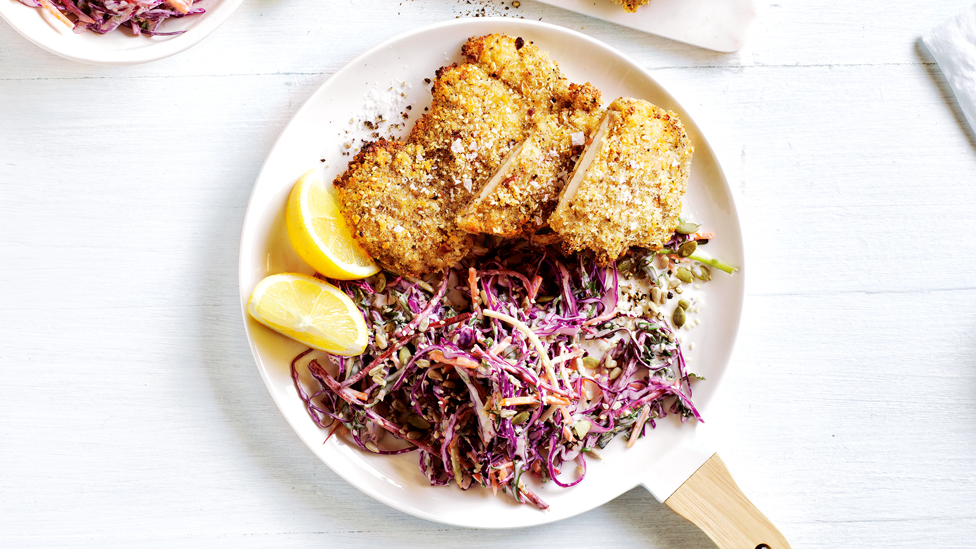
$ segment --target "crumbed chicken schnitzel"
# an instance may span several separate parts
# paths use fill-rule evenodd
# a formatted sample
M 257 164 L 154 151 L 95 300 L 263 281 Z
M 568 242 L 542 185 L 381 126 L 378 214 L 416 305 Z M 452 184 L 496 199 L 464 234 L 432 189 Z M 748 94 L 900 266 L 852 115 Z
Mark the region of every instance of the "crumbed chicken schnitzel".
M 474 238 L 457 225 L 457 212 L 467 205 L 500 165 L 508 153 L 526 138 L 531 119 L 525 99 L 475 64 L 464 63 L 445 67 L 437 71 L 429 112 L 419 120 L 405 143 L 382 140 L 366 145 L 343 174 L 334 183 L 341 208 L 358 242 L 375 259 L 401 274 L 416 275 L 448 268 L 466 255 Z
M 363 148 L 345 174 L 336 180 L 340 205 L 360 245 L 376 259 L 402 274 L 422 274 L 451 266 L 469 250 L 471 239 L 467 231 L 511 235 L 529 233 L 542 224 L 552 210 L 574 153 L 599 121 L 600 92 L 589 85 L 570 85 L 555 63 L 528 41 L 500 35 L 469 39 L 462 50 L 469 61 L 438 69 L 429 112 L 418 121 L 404 144 L 382 141 Z M 484 193 L 484 200 L 474 201 L 509 156 L 517 169 L 496 192 Z M 390 160 L 422 149 L 424 168 Z M 424 200 L 436 196 L 436 203 L 412 208 L 408 197 Z M 386 194 L 398 208 L 378 204 Z M 353 202 L 366 197 L 374 198 L 367 207 Z M 466 211 L 462 227 L 458 214 Z M 522 154 L 510 155 L 517 148 Z
M 660 248 L 674 232 L 687 184 L 693 148 L 677 116 L 642 100 L 619 98 L 604 111 L 600 106 L 601 93 L 589 84 L 570 84 L 556 63 L 529 41 L 499 34 L 470 38 L 461 49 L 467 60 L 438 70 L 429 111 L 418 121 L 405 142 L 382 140 L 366 145 L 334 185 L 344 214 L 359 244 L 376 259 L 400 274 L 417 275 L 449 268 L 469 252 L 476 232 L 508 237 L 533 236 L 548 225 L 568 253 L 591 248 L 603 264 L 615 259 L 630 246 Z
M 434 161 L 421 145 L 381 139 L 363 147 L 343 175 L 336 179 L 333 185 L 344 215 L 356 239 L 372 257 L 396 272 L 408 275 L 415 275 L 451 267 L 468 253 L 474 237 L 457 228 L 454 222 L 454 208 L 448 203 L 443 181 L 434 177 Z
M 472 202 L 459 215 L 459 223 L 463 229 L 475 233 L 486 233 L 505 237 L 530 236 L 543 227 L 557 204 L 559 194 L 572 167 L 574 159 L 582 150 L 585 137 L 592 134 L 601 119 L 600 92 L 588 84 L 581 86 L 570 84 L 567 98 L 558 101 L 566 107 L 537 115 L 535 124 L 529 137 L 507 160 Z
M 550 60 L 548 54 L 542 51 L 531 42 L 519 37 L 513 37 L 501 34 L 493 34 L 482 37 L 472 37 L 462 47 L 462 53 L 470 62 L 481 66 L 493 77 L 500 80 L 525 97 L 533 109 L 551 111 L 564 107 L 563 103 L 568 100 L 569 81 L 564 76 L 555 62 Z
M 466 63 L 452 65 L 438 70 L 432 91 L 432 102 L 429 112 L 417 121 L 407 141 L 422 145 L 435 160 L 435 177 L 445 180 L 445 189 L 450 195 L 452 205 L 459 209 L 469 202 L 471 198 L 497 170 L 507 155 L 527 137 L 532 118 L 528 105 L 524 98 L 477 65 Z
M 687 188 L 693 147 L 677 115 L 643 100 L 620 98 L 611 103 L 604 118 L 578 164 L 575 173 L 564 189 L 557 208 L 549 219 L 549 225 L 562 239 L 564 249 L 569 253 L 585 249 L 594 251 L 599 261 L 604 264 L 616 259 L 631 246 L 659 249 L 672 235 L 678 223 L 682 198 Z

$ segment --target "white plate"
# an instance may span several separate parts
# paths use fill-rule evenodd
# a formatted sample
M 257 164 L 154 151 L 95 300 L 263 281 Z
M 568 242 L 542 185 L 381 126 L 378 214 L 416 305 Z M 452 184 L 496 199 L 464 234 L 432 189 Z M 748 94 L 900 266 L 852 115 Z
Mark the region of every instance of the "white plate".
M 635 13 L 628 13 L 612 0 L 538 0 L 544 3 L 681 42 L 721 52 L 735 52 L 744 45 L 748 31 L 757 14 L 755 0 L 651 0 L 649 4 L 639 7 Z
M 705 248 L 712 254 L 742 267 L 743 254 L 739 224 L 731 193 L 715 155 L 688 113 L 637 64 L 604 44 L 575 32 L 547 24 L 504 18 L 449 21 L 407 33 L 378 46 L 351 62 L 325 82 L 296 114 L 276 141 L 256 181 L 245 216 L 240 253 L 240 297 L 246 330 L 258 369 L 281 412 L 313 453 L 347 481 L 381 502 L 419 517 L 450 524 L 487 528 L 521 527 L 563 519 L 596 507 L 637 485 L 649 482 L 649 464 L 657 463 L 665 452 L 699 429 L 693 422 L 682 426 L 671 417 L 629 450 L 619 438 L 604 451 L 604 461 L 589 460 L 589 476 L 575 488 L 561 489 L 551 483 L 538 490 L 539 495 L 551 505 L 549 513 L 513 503 L 508 496 L 495 497 L 481 487 L 463 493 L 457 486 L 431 488 L 418 468 L 415 453 L 390 458 L 367 454 L 335 437 L 324 444 L 325 435 L 308 416 L 289 377 L 289 361 L 304 348 L 251 320 L 243 308 L 255 284 L 269 274 L 289 271 L 312 272 L 290 248 L 284 226 L 286 198 L 295 181 L 311 167 L 319 167 L 328 182 L 344 169 L 349 157 L 341 156 L 354 113 L 363 111 L 364 96 L 398 81 L 417 114 L 430 102 L 423 78 L 432 78 L 436 69 L 459 58 L 460 47 L 468 37 L 500 32 L 532 40 L 558 62 L 571 81 L 590 81 L 604 92 L 605 103 L 621 95 L 643 98 L 678 112 L 695 147 L 689 191 L 684 210 L 719 236 Z M 743 296 L 742 271 L 732 278 L 717 271 L 708 286 L 701 326 L 684 333 L 698 341 L 695 350 L 687 353 L 693 370 L 709 379 L 695 385 L 695 400 L 707 418 L 707 405 L 721 379 L 734 342 Z
M 167 20 L 160 25 L 160 32 L 187 31 L 180 35 L 151 37 L 145 36 L 134 36 L 126 29 L 121 29 L 102 35 L 87 31 L 77 34 L 39 8 L 31 8 L 15 0 L 0 0 L 0 16 L 23 36 L 36 45 L 59 56 L 79 62 L 104 65 L 126 65 L 155 61 L 181 52 L 199 42 L 211 33 L 237 9 L 243 0 L 202 0 L 192 6 L 206 9 L 206 13 Z

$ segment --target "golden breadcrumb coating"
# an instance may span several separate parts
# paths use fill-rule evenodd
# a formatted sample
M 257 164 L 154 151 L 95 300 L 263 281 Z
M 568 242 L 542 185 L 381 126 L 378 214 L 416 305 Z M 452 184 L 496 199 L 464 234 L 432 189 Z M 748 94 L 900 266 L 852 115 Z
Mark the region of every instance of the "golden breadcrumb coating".
M 524 140 L 530 123 L 527 102 L 499 80 L 490 77 L 481 67 L 467 63 L 438 69 L 430 110 L 417 122 L 406 142 L 380 141 L 366 145 L 335 183 L 341 209 L 357 241 L 374 258 L 400 274 L 417 275 L 447 269 L 467 254 L 473 238 L 457 225 L 457 212 L 469 202 L 496 170 L 510 150 Z
M 466 63 L 452 65 L 438 70 L 432 91 L 432 102 L 428 113 L 418 120 L 411 132 L 407 142 L 421 144 L 434 160 L 435 177 L 444 181 L 450 203 L 459 209 L 469 202 L 494 173 L 511 150 L 527 137 L 531 121 L 528 105 L 523 97 L 498 80 L 491 77 L 479 66 Z
M 639 7 L 650 3 L 650 0 L 614 0 L 614 2 L 622 6 L 625 12 L 635 13 Z
M 504 166 L 484 188 L 479 196 L 459 214 L 459 223 L 463 229 L 475 233 L 486 233 L 505 237 L 530 236 L 546 225 L 546 221 L 557 205 L 559 194 L 572 167 L 574 159 L 582 150 L 586 137 L 592 135 L 601 118 L 600 92 L 588 84 L 581 86 L 570 84 L 569 99 L 561 102 L 567 106 L 552 113 L 538 114 L 531 134 L 508 164 Z
M 570 84 L 547 54 L 521 38 L 495 34 L 468 39 L 461 51 L 469 61 L 438 69 L 429 112 L 418 121 L 405 142 L 382 140 L 366 145 L 334 184 L 341 208 L 359 244 L 377 260 L 401 274 L 416 275 L 447 269 L 465 256 L 472 246 L 475 233 L 553 240 L 560 238 L 569 253 L 590 247 L 602 263 L 616 258 L 631 245 L 659 248 L 673 233 L 687 184 L 692 148 L 677 116 L 644 101 L 618 98 L 603 115 L 600 92 L 589 84 Z M 539 236 L 547 226 L 555 232 Z
M 562 237 L 564 250 L 573 252 L 588 248 L 594 251 L 599 261 L 604 264 L 616 259 L 631 246 L 659 249 L 672 235 L 678 223 L 682 197 L 687 188 L 693 147 L 677 115 L 643 100 L 620 98 L 609 104 L 606 117 L 581 159 L 572 178 L 563 191 L 559 204 L 549 220 L 550 227 Z
M 551 111 L 562 107 L 561 103 L 568 99 L 569 82 L 559 69 L 558 64 L 551 60 L 546 52 L 541 51 L 530 41 L 501 34 L 493 34 L 482 37 L 473 37 L 462 46 L 462 53 L 470 62 L 481 66 L 492 76 L 499 79 L 524 96 L 534 109 Z
M 447 202 L 443 182 L 434 177 L 434 162 L 421 145 L 381 139 L 366 145 L 355 157 L 344 174 L 335 180 L 334 186 L 341 209 L 356 239 L 373 258 L 398 273 L 416 276 L 430 271 L 447 269 L 466 255 L 474 238 L 458 228 L 455 221 L 456 209 Z

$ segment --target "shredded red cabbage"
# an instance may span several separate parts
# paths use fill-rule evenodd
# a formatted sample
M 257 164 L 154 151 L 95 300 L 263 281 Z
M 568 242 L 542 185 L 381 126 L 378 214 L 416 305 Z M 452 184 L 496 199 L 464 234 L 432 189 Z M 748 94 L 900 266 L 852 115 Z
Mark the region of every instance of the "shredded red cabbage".
M 121 27 L 128 27 L 134 35 L 163 36 L 179 35 L 186 31 L 161 32 L 156 29 L 166 19 L 205 13 L 204 9 L 190 7 L 196 0 L 80 0 L 76 2 L 72 0 L 19 0 L 26 6 L 44 9 L 55 9 L 59 14 L 59 19 L 72 24 L 74 33 L 89 31 L 104 35 Z
M 329 356 L 310 360 L 306 367 L 320 386 L 309 392 L 300 379 L 298 365 L 309 350 L 292 361 L 292 377 L 311 417 L 320 427 L 342 432 L 366 451 L 391 455 L 419 449 L 421 469 L 432 485 L 458 484 L 464 490 L 475 484 L 510 492 L 519 501 L 544 509 L 549 507 L 520 480 L 524 472 L 568 488 L 585 477 L 586 455 L 604 447 L 618 434 L 629 433 L 632 442 L 669 413 L 701 419 L 691 399 L 691 380 L 677 339 L 663 319 L 631 316 L 618 312 L 618 264 L 601 269 L 588 254 L 564 258 L 555 249 L 534 246 L 526 241 L 511 241 L 462 262 L 433 283 L 384 273 L 362 281 L 333 281 L 359 306 L 372 333 L 365 353 L 356 357 Z M 634 251 L 620 262 L 629 271 L 654 280 L 653 252 Z

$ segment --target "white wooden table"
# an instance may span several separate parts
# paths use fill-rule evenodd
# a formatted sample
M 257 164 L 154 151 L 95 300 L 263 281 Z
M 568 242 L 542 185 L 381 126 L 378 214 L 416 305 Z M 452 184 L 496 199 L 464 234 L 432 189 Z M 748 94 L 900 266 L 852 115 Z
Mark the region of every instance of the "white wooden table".
M 360 52 L 402 31 L 468 14 L 482 7 L 578 29 L 633 56 L 690 109 L 720 154 L 737 194 L 750 261 L 746 315 L 726 381 L 711 413 L 723 434 L 721 453 L 743 489 L 797 547 L 974 547 L 976 531 L 976 136 L 965 124 L 942 75 L 918 41 L 919 34 L 968 5 L 968 0 L 821 2 L 786 0 L 764 5 L 748 45 L 735 55 L 708 52 L 524 0 L 519 10 L 455 0 L 249 0 L 214 35 L 181 55 L 148 65 L 114 68 L 79 65 L 41 51 L 0 23 L 0 546 L 279 547 L 289 546 L 434 547 L 712 547 L 709 539 L 639 488 L 574 520 L 522 531 L 474 531 L 429 523 L 386 508 L 345 483 L 307 450 L 283 420 L 258 376 L 244 336 L 237 289 L 238 242 L 246 201 L 263 159 L 286 122 L 318 85 Z

